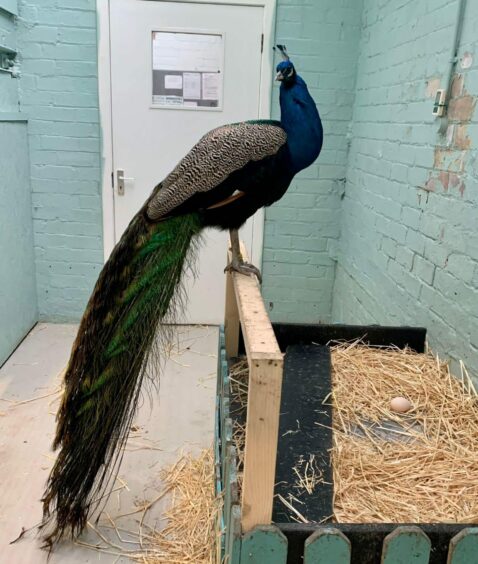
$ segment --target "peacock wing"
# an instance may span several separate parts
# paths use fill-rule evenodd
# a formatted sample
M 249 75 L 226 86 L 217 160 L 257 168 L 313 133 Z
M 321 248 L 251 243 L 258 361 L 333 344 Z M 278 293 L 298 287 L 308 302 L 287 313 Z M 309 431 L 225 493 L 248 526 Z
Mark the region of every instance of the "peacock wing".
M 176 167 L 165 179 L 149 201 L 146 210 L 148 218 L 153 221 L 160 219 L 198 193 L 212 190 L 218 186 L 230 175 L 252 161 L 258 161 L 275 154 L 286 142 L 287 136 L 279 121 L 263 120 L 261 121 L 251 121 L 222 126 L 211 131 L 204 136 L 179 163 Z

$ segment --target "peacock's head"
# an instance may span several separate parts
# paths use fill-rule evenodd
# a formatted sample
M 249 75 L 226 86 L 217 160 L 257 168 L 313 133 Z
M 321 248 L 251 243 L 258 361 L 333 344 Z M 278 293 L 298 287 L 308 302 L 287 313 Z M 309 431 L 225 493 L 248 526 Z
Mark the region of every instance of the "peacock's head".
M 277 81 L 281 81 L 284 85 L 288 86 L 294 83 L 296 76 L 296 72 L 293 64 L 290 60 L 284 45 L 277 45 L 277 49 L 281 52 L 283 59 L 277 66 L 276 69 L 277 73 L 276 78 Z

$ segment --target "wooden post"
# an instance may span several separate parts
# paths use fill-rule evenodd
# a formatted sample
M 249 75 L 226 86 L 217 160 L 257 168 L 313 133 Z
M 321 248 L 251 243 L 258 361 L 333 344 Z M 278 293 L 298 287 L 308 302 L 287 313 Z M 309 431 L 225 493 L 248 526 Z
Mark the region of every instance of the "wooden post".
M 252 357 L 250 361 L 249 392 L 248 399 L 242 495 L 242 527 L 244 532 L 250 531 L 257 525 L 271 523 L 273 502 L 277 450 L 282 374 L 282 359 L 281 355 L 274 359 L 259 359 Z
M 232 273 L 227 272 L 226 277 L 226 292 L 225 315 L 225 321 L 224 325 L 225 329 L 225 346 L 227 357 L 230 358 L 237 357 L 238 353 L 240 323 L 234 289 Z
M 234 347 L 238 334 L 236 319 L 240 320 L 249 368 L 249 389 L 248 398 L 241 511 L 243 532 L 248 532 L 258 525 L 267 525 L 271 523 L 273 502 L 280 408 L 283 362 L 283 356 L 278 345 L 255 277 L 230 272 L 231 286 L 229 292 L 229 307 L 226 303 L 226 342 L 231 344 L 230 350 L 238 352 Z M 227 330 L 232 330 L 231 336 L 227 336 Z M 231 305 L 233 300 L 236 308 Z

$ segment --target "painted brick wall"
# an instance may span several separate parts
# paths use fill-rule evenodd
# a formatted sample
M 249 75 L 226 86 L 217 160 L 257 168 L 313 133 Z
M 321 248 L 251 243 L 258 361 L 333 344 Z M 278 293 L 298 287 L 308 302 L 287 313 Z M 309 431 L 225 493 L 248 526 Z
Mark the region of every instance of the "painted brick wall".
M 282 200 L 266 210 L 263 268 L 264 279 L 263 294 L 272 318 L 280 321 L 315 322 L 330 320 L 335 267 L 334 257 L 339 235 L 340 219 L 340 205 L 347 160 L 347 130 L 352 115 L 358 43 L 359 42 L 362 0 L 278 0 L 276 41 L 286 45 L 299 74 L 305 79 L 320 111 L 324 126 L 325 140 L 322 152 L 317 162 L 297 177 Z M 273 103 L 275 117 L 279 117 L 278 88 L 276 84 Z
M 358 66 L 351 144 L 341 226 L 341 238 L 333 304 L 333 320 L 354 323 L 407 324 L 428 326 L 431 347 L 457 361 L 460 357 L 478 375 L 478 161 L 477 156 L 478 126 L 475 108 L 478 91 L 478 2 L 468 2 L 453 99 L 450 106 L 450 126 L 445 137 L 437 134 L 439 122 L 431 114 L 433 97 L 437 87 L 443 86 L 451 50 L 458 3 L 445 0 L 421 2 L 402 0 L 387 2 L 365 0 Z
M 4 362 L 35 323 L 37 316 L 37 308 L 32 226 L 31 201 L 27 133 L 27 123 L 18 111 L 18 79 L 13 77 L 8 73 L 0 73 L 0 247 L 1 255 L 0 278 L 0 365 Z M 16 51 L 17 45 L 17 27 L 15 18 L 11 13 L 0 9 L 0 44 Z M 8 4 L 0 2 L 0 8 Z
M 27 134 L 27 123 L 20 121 L 3 121 L 0 111 L 0 169 L 1 173 L 0 190 L 0 232 L 1 254 L 0 283 L 0 365 L 6 360 L 37 320 L 37 308 L 31 208 L 31 195 L 30 191 Z
M 100 137 L 98 103 L 96 18 L 96 0 L 19 0 L 19 49 L 21 57 L 20 101 L 22 109 L 29 117 L 29 133 L 35 250 L 40 318 L 59 321 L 78 320 L 103 262 L 101 197 L 100 192 Z

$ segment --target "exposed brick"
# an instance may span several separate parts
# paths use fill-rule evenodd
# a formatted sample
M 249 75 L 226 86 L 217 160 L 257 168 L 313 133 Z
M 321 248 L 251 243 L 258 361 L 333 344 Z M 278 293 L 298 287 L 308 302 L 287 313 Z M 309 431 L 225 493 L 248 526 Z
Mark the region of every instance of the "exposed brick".
M 459 74 L 454 77 L 448 116 L 451 123 L 447 139 L 437 134 L 437 123 L 431 114 L 434 92 L 441 86 L 449 64 L 449 47 L 456 15 L 457 2 L 406 2 L 406 11 L 396 2 L 378 2 L 365 0 L 357 67 L 357 78 L 350 151 L 348 160 L 346 193 L 341 216 L 341 232 L 334 290 L 332 320 L 340 322 L 424 325 L 428 327 L 428 337 L 432 348 L 453 360 L 465 358 L 472 373 L 478 377 L 478 224 L 476 218 L 478 206 L 478 161 L 476 154 L 478 131 L 475 107 L 478 93 L 478 74 L 475 61 L 478 44 L 475 31 L 478 20 L 478 3 L 467 3 L 466 22 L 460 48 L 460 60 L 468 53 L 471 66 L 458 65 Z M 381 153 L 387 164 L 388 176 L 377 166 L 376 155 Z M 387 199 L 391 208 L 401 203 L 401 216 L 397 219 L 387 210 Z M 383 252 L 390 257 L 383 270 Z M 383 187 L 381 193 L 374 188 L 379 182 Z M 382 236 L 373 238 L 374 230 Z

